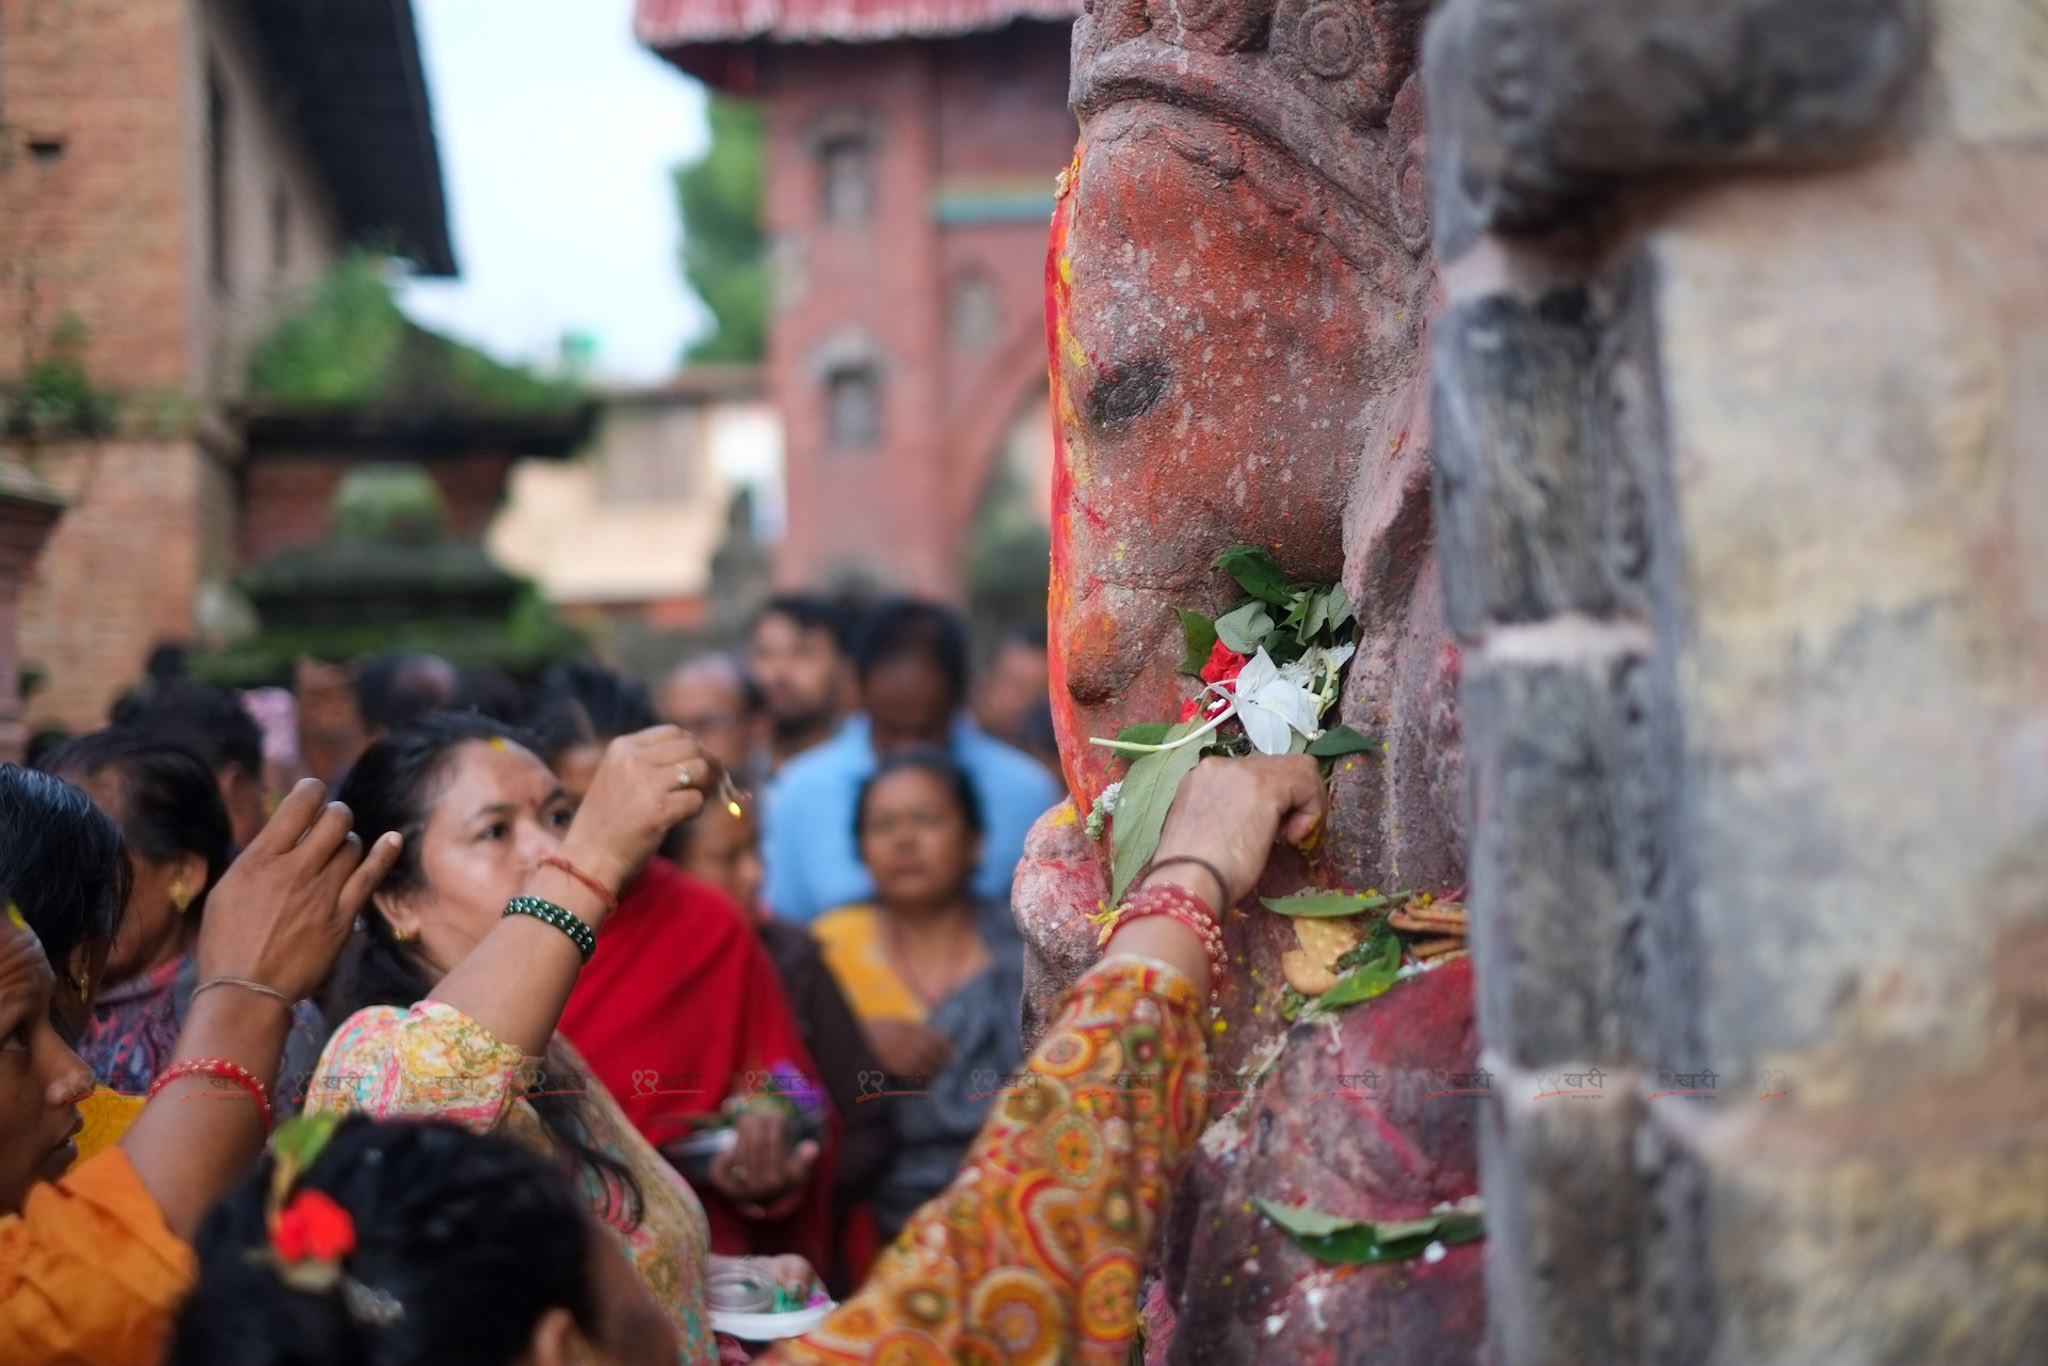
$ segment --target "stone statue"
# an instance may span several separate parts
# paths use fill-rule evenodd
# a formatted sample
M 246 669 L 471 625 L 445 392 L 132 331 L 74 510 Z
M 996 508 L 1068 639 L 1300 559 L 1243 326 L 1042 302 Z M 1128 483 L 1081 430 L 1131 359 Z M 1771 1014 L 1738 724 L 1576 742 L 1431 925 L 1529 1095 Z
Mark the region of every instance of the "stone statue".
M 1072 97 L 1083 139 L 1062 187 L 1047 275 L 1057 454 L 1051 619 L 1055 721 L 1074 802 L 1041 821 L 1020 874 L 1015 909 L 1032 951 L 1026 1027 L 1095 952 L 1087 914 L 1106 896 L 1103 856 L 1080 820 L 1118 763 L 1087 741 L 1135 722 L 1177 717 L 1186 689 L 1177 605 L 1217 612 L 1235 595 L 1211 564 L 1234 543 L 1263 545 L 1299 578 L 1343 583 L 1363 627 L 1342 718 L 1381 743 L 1339 766 L 1332 828 L 1312 857 L 1274 870 L 1270 892 L 1310 885 L 1450 891 L 1463 883 L 1456 649 L 1445 627 L 1434 548 L 1423 328 L 1439 289 L 1431 263 L 1418 62 L 1422 10 L 1399 0 L 1096 0 L 1075 28 Z M 1475 1052 L 1468 963 L 1456 962 L 1330 1023 L 1290 1029 L 1276 1014 L 1290 926 L 1262 912 L 1229 918 L 1232 971 L 1215 1037 L 1215 1124 L 1177 1198 L 1148 1345 L 1153 1361 L 1469 1361 L 1481 1338 L 1480 1249 L 1468 1245 L 1432 1261 L 1340 1270 L 1319 1266 L 1252 1211 L 1253 1195 L 1355 1217 L 1406 1219 L 1476 1190 L 1474 1100 L 1441 1079 L 1468 1070 Z

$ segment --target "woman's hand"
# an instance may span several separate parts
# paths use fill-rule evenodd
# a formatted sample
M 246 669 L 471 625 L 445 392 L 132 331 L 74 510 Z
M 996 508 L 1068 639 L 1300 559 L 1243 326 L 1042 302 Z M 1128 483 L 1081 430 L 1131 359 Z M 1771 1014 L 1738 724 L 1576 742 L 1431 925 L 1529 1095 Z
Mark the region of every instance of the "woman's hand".
M 866 1022 L 864 1027 L 872 1050 L 886 1073 L 893 1077 L 931 1076 L 942 1070 L 951 1058 L 952 1048 L 946 1037 L 924 1025 L 903 1020 L 877 1019 Z
M 801 1305 L 813 1294 L 822 1290 L 822 1284 L 815 1270 L 805 1258 L 792 1254 L 765 1256 L 732 1257 L 714 1254 L 710 1259 L 710 1269 L 715 1272 L 733 1266 L 747 1268 L 779 1285 Z
M 1316 760 L 1305 756 L 1204 759 L 1181 783 L 1165 824 L 1151 871 L 1142 885 L 1176 884 L 1205 901 L 1218 893 L 1217 878 L 1224 881 L 1219 912 L 1245 898 L 1256 884 L 1279 836 L 1299 845 L 1313 834 L 1326 812 L 1327 801 Z M 1119 925 L 1106 946 L 1106 955 L 1128 954 L 1167 962 L 1207 992 L 1212 964 L 1194 931 L 1166 916 L 1148 916 Z M 1185 855 L 1201 862 L 1174 862 Z
M 563 843 L 563 856 L 616 892 L 645 862 L 671 827 L 698 814 L 723 771 L 691 735 L 676 727 L 665 725 L 615 739 L 607 746 L 602 761 Z
M 707 1182 L 752 1218 L 768 1218 L 769 1206 L 808 1180 L 820 1152 L 820 1144 L 810 1140 L 790 1145 L 788 1115 L 779 1109 L 745 1109 L 735 1118 L 735 1146 L 713 1159 L 707 1171 Z
M 270 986 L 296 1002 L 314 991 L 332 967 L 360 909 L 397 860 L 402 837 L 388 832 L 365 856 L 358 838 L 350 832 L 351 814 L 342 803 L 323 803 L 326 788 L 314 779 L 300 781 L 209 896 L 197 946 L 200 977 L 239 976 Z
M 1166 819 L 1153 861 L 1156 866 L 1183 855 L 1201 858 L 1226 880 L 1224 907 L 1236 904 L 1253 890 L 1279 837 L 1298 845 L 1313 835 L 1327 812 L 1327 799 L 1316 760 L 1305 756 L 1254 756 L 1239 758 L 1207 757 L 1182 781 Z M 1178 864 L 1146 879 L 1180 882 L 1205 897 L 1214 889 L 1214 880 L 1197 864 Z

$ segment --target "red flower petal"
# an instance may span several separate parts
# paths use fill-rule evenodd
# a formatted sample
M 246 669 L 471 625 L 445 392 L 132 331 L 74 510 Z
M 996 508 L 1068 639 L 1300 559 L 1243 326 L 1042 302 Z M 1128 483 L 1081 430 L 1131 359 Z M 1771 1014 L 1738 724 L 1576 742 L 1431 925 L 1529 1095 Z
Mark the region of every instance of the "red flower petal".
M 356 1242 L 353 1220 L 348 1211 L 324 1193 L 314 1189 L 300 1189 L 280 1214 L 273 1235 L 273 1243 L 279 1258 L 288 1264 L 306 1260 L 337 1262 L 355 1249 Z
M 1219 640 L 1213 647 L 1209 659 L 1202 668 L 1199 675 L 1205 683 L 1216 684 L 1235 679 L 1249 661 L 1249 657 L 1231 650 Z

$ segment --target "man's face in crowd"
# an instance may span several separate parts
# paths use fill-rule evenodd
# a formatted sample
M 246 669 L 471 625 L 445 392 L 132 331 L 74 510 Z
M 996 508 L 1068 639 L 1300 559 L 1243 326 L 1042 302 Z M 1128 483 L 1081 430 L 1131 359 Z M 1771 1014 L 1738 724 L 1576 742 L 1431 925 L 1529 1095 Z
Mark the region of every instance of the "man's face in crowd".
M 985 731 L 1016 743 L 1033 713 L 1046 705 L 1049 695 L 1048 652 L 1023 640 L 1006 641 L 979 682 L 974 707 L 976 720 Z
M 690 732 L 730 773 L 743 777 L 760 736 L 758 715 L 747 710 L 745 691 L 740 679 L 731 670 L 708 666 L 678 670 L 663 686 L 662 711 L 666 720 Z
M 889 741 L 902 744 L 943 744 L 958 701 L 947 675 L 938 662 L 919 652 L 907 651 L 878 660 L 863 683 L 862 702 L 873 723 L 878 747 Z
M 783 614 L 770 613 L 757 624 L 750 639 L 747 668 L 766 696 L 770 716 L 779 730 L 801 729 L 834 719 L 842 692 L 845 662 L 830 631 L 804 627 Z

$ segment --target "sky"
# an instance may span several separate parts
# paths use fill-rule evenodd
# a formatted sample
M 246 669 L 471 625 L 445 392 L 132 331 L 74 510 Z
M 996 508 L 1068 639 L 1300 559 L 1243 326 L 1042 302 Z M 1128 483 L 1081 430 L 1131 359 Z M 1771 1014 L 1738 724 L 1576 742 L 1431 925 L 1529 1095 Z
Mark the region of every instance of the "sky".
M 630 0 L 414 0 L 460 276 L 451 281 L 410 280 L 400 300 L 414 320 L 513 361 L 556 366 L 564 332 L 583 332 L 595 340 L 593 375 L 604 381 L 645 384 L 672 374 L 681 348 L 709 319 L 681 278 L 676 255 L 680 232 L 670 168 L 701 153 L 706 136 L 701 88 L 633 42 Z

